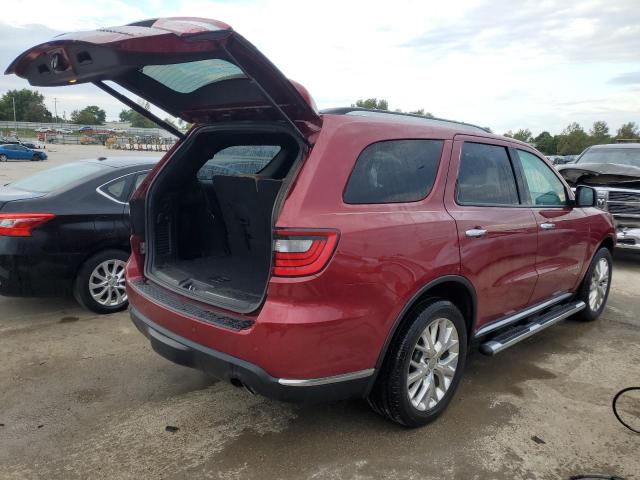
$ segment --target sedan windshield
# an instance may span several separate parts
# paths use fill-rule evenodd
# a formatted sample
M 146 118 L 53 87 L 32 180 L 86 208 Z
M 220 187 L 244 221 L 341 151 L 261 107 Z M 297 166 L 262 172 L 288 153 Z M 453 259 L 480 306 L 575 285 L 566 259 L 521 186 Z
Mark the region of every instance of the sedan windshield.
M 22 190 L 40 193 L 49 193 L 58 190 L 74 183 L 84 178 L 91 176 L 96 173 L 108 169 L 109 167 L 95 163 L 71 163 L 45 170 L 20 180 L 10 183 L 11 187 Z
M 607 148 L 593 149 L 593 148 L 586 151 L 580 158 L 577 163 L 600 163 L 626 165 L 640 167 L 640 148 Z

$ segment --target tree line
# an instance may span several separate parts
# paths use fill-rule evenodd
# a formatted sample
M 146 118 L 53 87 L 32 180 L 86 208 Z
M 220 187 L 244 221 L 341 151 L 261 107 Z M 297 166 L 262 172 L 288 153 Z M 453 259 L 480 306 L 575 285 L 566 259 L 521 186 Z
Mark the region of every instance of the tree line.
M 569 125 L 559 135 L 553 135 L 545 130 L 535 137 L 529 129 L 520 129 L 515 132 L 507 131 L 504 135 L 533 145 L 545 155 L 569 155 L 578 154 L 591 145 L 614 143 L 619 140 L 633 140 L 640 141 L 640 129 L 635 122 L 627 122 L 618 129 L 615 135 L 611 135 L 609 127 L 605 121 L 596 121 L 587 133 L 578 123 L 574 122 Z
M 623 124 L 613 136 L 606 122 L 597 120 L 587 133 L 576 121 L 567 126 L 560 134 L 554 135 L 545 130 L 535 137 L 528 128 L 505 132 L 505 136 L 520 140 L 531 144 L 546 155 L 561 155 L 578 154 L 591 145 L 609 143 L 622 139 L 640 141 L 640 129 L 634 121 Z M 20 90 L 8 90 L 0 99 L 0 120 L 12 121 L 14 117 L 14 99 L 16 120 L 30 122 L 63 122 L 67 119 L 57 118 L 46 108 L 43 95 L 37 91 L 25 88 Z M 92 105 L 71 112 L 70 119 L 71 123 L 90 125 L 103 125 L 106 120 L 106 112 L 98 106 Z M 131 109 L 123 109 L 119 115 L 120 121 L 127 122 L 134 128 L 156 128 L 156 124 L 141 114 Z M 388 101 L 384 99 L 370 98 L 358 100 L 350 106 L 363 108 L 390 111 Z M 396 108 L 393 112 L 406 113 L 432 118 L 432 114 L 422 109 L 405 112 Z M 190 127 L 179 119 L 176 123 L 165 117 L 165 121 L 179 128 Z M 147 101 L 140 105 L 149 111 L 150 106 Z

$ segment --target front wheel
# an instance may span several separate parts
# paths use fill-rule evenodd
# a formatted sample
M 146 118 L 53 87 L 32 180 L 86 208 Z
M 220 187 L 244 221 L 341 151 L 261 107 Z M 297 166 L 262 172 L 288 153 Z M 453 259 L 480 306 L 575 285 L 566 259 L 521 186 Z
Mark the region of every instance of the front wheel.
M 464 319 L 459 310 L 451 302 L 444 300 L 431 300 L 413 311 L 397 333 L 389 348 L 380 373 L 368 400 L 375 411 L 404 426 L 413 427 L 423 426 L 437 418 L 445 409 L 453 396 L 463 372 L 467 351 L 467 334 Z
M 128 300 L 125 285 L 124 269 L 129 254 L 120 250 L 106 250 L 91 257 L 82 265 L 75 279 L 73 292 L 76 299 L 80 305 L 87 309 L 100 314 L 111 313 L 123 310 L 128 307 Z
M 576 298 L 583 301 L 587 306 L 575 316 L 582 321 L 594 321 L 600 316 L 605 307 L 611 285 L 612 271 L 612 257 L 610 251 L 606 248 L 600 248 L 594 256 L 581 285 Z
M 31 161 L 37 161 L 41 160 L 40 156 L 36 154 L 34 154 L 31 159 Z

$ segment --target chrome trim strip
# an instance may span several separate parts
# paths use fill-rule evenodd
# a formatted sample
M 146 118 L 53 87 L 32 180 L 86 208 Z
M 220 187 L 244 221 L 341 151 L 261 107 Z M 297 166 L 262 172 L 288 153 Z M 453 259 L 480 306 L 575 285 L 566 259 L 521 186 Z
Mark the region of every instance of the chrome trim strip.
M 495 330 L 509 325 L 525 318 L 537 312 L 571 297 L 572 293 L 565 293 L 539 304 L 492 323 L 481 328 L 475 333 L 474 337 L 477 338 Z
M 362 379 L 371 376 L 374 372 L 374 368 L 333 376 L 310 379 L 284 379 L 282 378 L 278 379 L 278 383 L 285 386 L 298 387 L 318 386 L 352 380 Z
M 571 309 L 542 324 L 536 323 L 530 326 L 528 331 L 519 336 L 515 337 L 504 343 L 492 340 L 482 344 L 482 348 L 489 350 L 488 354 L 493 355 L 500 352 L 509 347 L 535 334 L 584 309 L 587 305 L 582 301 L 578 301 Z

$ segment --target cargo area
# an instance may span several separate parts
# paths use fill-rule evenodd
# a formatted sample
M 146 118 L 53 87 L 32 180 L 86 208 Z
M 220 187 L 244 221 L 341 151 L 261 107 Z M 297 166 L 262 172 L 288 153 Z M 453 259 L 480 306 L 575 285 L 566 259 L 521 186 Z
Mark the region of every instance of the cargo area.
M 273 214 L 293 166 L 300 153 L 300 147 L 293 137 L 281 131 L 249 131 L 240 132 L 214 131 L 200 133 L 172 157 L 153 183 L 148 198 L 148 251 L 146 271 L 148 276 L 180 293 L 213 305 L 243 313 L 251 312 L 261 305 L 270 274 L 272 256 Z

